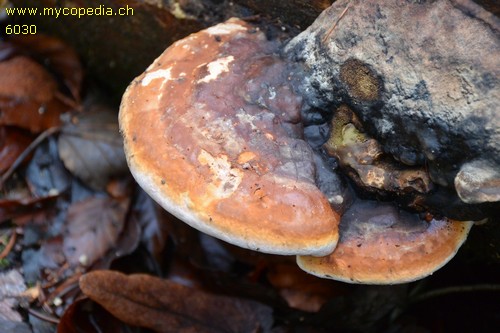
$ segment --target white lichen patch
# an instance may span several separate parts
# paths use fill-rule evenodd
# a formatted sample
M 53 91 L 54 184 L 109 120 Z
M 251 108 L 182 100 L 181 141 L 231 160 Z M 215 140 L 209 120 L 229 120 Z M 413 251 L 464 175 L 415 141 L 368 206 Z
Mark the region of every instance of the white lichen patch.
M 187 19 L 195 19 L 195 17 L 186 13 L 183 9 L 178 2 L 174 2 L 170 7 L 170 13 L 176 18 L 180 20 Z
M 226 155 L 218 157 L 213 156 L 205 150 L 201 150 L 198 156 L 198 161 L 201 165 L 209 167 L 212 176 L 208 186 L 213 196 L 218 199 L 223 198 L 227 198 L 235 192 L 241 183 L 243 176 L 243 172 L 237 168 L 233 168 Z
M 204 31 L 211 35 L 225 35 L 241 31 L 245 31 L 248 29 L 244 26 L 229 21 L 225 23 L 218 24 L 207 29 Z
M 148 86 L 153 80 L 160 79 L 167 81 L 172 79 L 171 74 L 171 68 L 166 68 L 168 69 L 161 69 L 147 73 L 142 80 L 142 86 Z
M 159 92 L 157 96 L 158 101 L 162 99 L 163 93 L 163 88 L 166 83 L 173 80 L 177 80 L 181 78 L 186 76 L 186 72 L 181 72 L 177 77 L 173 77 L 171 73 L 171 69 L 170 67 L 166 69 L 159 69 L 155 71 L 147 72 L 141 82 L 142 86 L 148 86 L 153 81 L 157 79 L 162 79 L 161 84 L 158 90 Z
M 226 57 L 220 58 L 207 64 L 206 65 L 208 71 L 208 75 L 207 75 L 203 78 L 199 80 L 198 79 L 198 83 L 205 82 L 205 83 L 209 82 L 218 78 L 222 73 L 229 72 L 229 65 L 233 60 L 234 62 L 234 57 L 232 56 L 228 56 Z
M 251 130 L 254 131 L 258 130 L 257 126 L 253 123 L 256 119 L 256 117 L 245 112 L 245 110 L 241 109 L 237 111 L 236 116 L 241 124 L 244 124 L 249 125 Z
M 240 138 L 236 131 L 232 120 L 227 118 L 222 118 L 210 119 L 212 118 L 210 114 L 205 116 L 204 123 L 206 124 L 205 128 L 200 129 L 200 133 L 203 137 L 200 141 L 208 144 L 212 144 L 221 148 L 230 156 L 235 156 L 242 150 L 242 146 L 245 144 L 244 140 Z

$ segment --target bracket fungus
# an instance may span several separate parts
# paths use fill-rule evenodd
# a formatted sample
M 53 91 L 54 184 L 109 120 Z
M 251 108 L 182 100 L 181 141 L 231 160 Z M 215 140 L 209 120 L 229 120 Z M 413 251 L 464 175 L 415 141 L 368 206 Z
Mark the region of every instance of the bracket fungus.
M 233 244 L 267 253 L 325 255 L 332 252 L 337 242 L 339 216 L 331 207 L 329 201 L 314 184 L 313 152 L 301 138 L 300 111 L 301 99 L 293 93 L 289 83 L 287 64 L 277 56 L 279 42 L 268 41 L 263 32 L 240 20 L 232 19 L 175 42 L 147 70 L 129 86 L 123 98 L 120 113 L 120 126 L 125 139 L 125 149 L 131 171 L 139 184 L 162 206 L 183 221 L 204 232 Z
M 263 30 L 239 19 L 232 19 L 189 36 L 173 44 L 141 75 L 132 82 L 123 97 L 119 118 L 127 158 L 132 174 L 144 190 L 170 213 L 199 230 L 235 245 L 267 253 L 297 255 L 298 266 L 314 275 L 355 283 L 393 284 L 414 281 L 430 274 L 454 257 L 473 224 L 464 220 L 480 220 L 499 209 L 499 140 L 498 105 L 499 57 L 472 58 L 492 50 L 500 50 L 497 22 L 476 8 L 472 11 L 447 0 L 408 4 L 403 8 L 395 1 L 340 1 L 324 12 L 311 27 L 286 43 L 282 37 L 268 38 Z M 432 28 L 440 36 L 435 36 L 429 31 L 411 31 L 398 24 L 402 16 L 408 22 L 446 17 L 443 24 Z M 450 19 L 459 20 L 460 39 L 446 48 L 437 46 L 450 39 L 448 27 L 458 24 Z M 464 49 L 476 36 L 482 36 L 471 57 Z M 425 40 L 435 46 L 424 50 Z
M 340 226 L 340 240 L 335 250 L 331 255 L 323 257 L 297 256 L 297 264 L 304 270 L 317 276 L 352 283 L 375 284 L 387 284 L 411 282 L 429 275 L 447 263 L 456 253 L 466 238 L 473 222 L 454 222 L 444 218 L 439 219 L 431 217 L 428 220 L 402 210 L 390 203 L 362 200 L 358 200 L 344 213 Z

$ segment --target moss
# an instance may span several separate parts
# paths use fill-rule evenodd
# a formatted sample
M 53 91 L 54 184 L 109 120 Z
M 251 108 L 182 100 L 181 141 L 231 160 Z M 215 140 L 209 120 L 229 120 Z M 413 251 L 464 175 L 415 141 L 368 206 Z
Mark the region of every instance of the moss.
M 348 146 L 357 143 L 366 141 L 366 136 L 356 126 L 361 126 L 350 108 L 345 105 L 341 105 L 335 112 L 331 122 L 330 136 L 324 147 L 331 155 L 335 156 L 337 150 L 341 147 Z

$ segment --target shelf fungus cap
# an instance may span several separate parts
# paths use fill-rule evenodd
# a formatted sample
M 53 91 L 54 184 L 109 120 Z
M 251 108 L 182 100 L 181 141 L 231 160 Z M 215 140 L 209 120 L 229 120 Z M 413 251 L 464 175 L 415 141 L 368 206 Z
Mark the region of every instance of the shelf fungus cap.
M 283 254 L 324 255 L 332 252 L 337 243 L 339 215 L 330 207 L 328 200 L 315 185 L 315 170 L 312 150 L 302 139 L 300 120 L 301 98 L 294 94 L 289 81 L 291 76 L 287 64 L 278 57 L 279 41 L 269 41 L 262 31 L 240 20 L 231 20 L 191 35 L 173 44 L 141 75 L 132 82 L 123 97 L 119 119 L 129 166 L 136 180 L 147 193 L 168 211 L 180 219 L 203 232 L 238 246 L 269 253 Z
M 393 284 L 411 282 L 426 277 L 446 264 L 456 253 L 466 238 L 473 222 L 461 222 L 444 219 L 421 220 L 418 215 L 402 211 L 392 204 L 370 201 L 358 200 L 348 209 L 343 217 L 339 228 L 341 236 L 338 245 L 333 253 L 325 257 L 297 256 L 297 263 L 303 270 L 317 276 L 352 283 L 375 284 Z

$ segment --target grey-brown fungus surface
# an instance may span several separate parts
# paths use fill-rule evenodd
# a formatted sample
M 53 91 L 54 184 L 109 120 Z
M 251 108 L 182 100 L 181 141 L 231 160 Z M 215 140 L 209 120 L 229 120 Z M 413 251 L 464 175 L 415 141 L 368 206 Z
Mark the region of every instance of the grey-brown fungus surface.
M 403 165 L 425 168 L 436 188 L 422 204 L 427 209 L 450 215 L 457 219 L 481 219 L 498 211 L 500 194 L 500 94 L 500 19 L 471 1 L 439 0 L 401 3 L 394 0 L 376 1 L 340 0 L 324 11 L 312 25 L 288 44 L 286 50 L 289 57 L 304 65 L 306 74 L 301 89 L 306 102 L 321 109 L 329 108 L 333 110 L 345 103 L 356 113 L 368 134 L 379 142 L 384 152 L 389 154 Z M 454 210 L 442 210 L 453 204 Z

